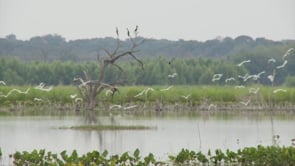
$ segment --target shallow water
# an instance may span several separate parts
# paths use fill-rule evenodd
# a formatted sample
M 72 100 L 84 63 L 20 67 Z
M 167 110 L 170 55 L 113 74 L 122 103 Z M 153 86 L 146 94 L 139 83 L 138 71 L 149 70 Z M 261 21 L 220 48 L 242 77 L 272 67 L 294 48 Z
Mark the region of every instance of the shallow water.
M 215 149 L 220 148 L 224 150 L 228 148 L 234 150 L 248 146 L 269 145 L 273 144 L 272 135 L 278 135 L 281 137 L 276 141 L 280 145 L 291 146 L 291 138 L 295 138 L 295 118 L 290 116 L 280 117 L 276 116 L 272 117 L 258 114 L 249 116 L 242 115 L 238 116 L 229 116 L 211 115 L 207 114 L 194 116 L 188 115 L 174 115 L 164 116 L 154 115 L 141 117 L 132 115 L 121 114 L 117 115 L 112 115 L 100 116 L 97 121 L 101 124 L 134 125 L 142 125 L 156 127 L 156 129 L 148 130 L 130 130 L 112 131 L 108 130 L 102 131 L 86 131 L 66 129 L 58 129 L 61 127 L 67 127 L 84 124 L 84 117 L 74 116 L 67 116 L 63 117 L 51 116 L 0 117 L 0 146 L 2 150 L 3 156 L 2 162 L 8 162 L 3 160 L 9 160 L 7 156 L 17 151 L 40 149 L 44 148 L 48 151 L 56 153 L 66 150 L 70 153 L 74 149 L 78 150 L 79 155 L 94 150 L 108 150 L 110 154 L 120 154 L 127 151 L 133 152 L 138 147 L 141 153 L 146 156 L 150 151 L 160 159 L 166 159 L 169 154 L 177 154 L 182 148 L 186 148 L 196 151 L 200 150 L 206 152 L 210 149 Z

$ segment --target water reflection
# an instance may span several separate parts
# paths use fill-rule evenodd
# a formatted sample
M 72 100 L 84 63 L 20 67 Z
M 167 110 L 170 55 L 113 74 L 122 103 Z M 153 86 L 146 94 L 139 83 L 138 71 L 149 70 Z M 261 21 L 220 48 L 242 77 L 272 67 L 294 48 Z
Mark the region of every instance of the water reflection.
M 99 114 L 96 123 L 103 124 L 156 126 L 157 130 L 121 130 L 85 131 L 66 129 L 59 129 L 59 127 L 65 126 L 69 127 L 85 124 L 84 118 L 79 116 L 72 116 L 60 117 L 54 116 L 28 117 L 0 117 L 0 146 L 4 155 L 12 154 L 17 150 L 21 151 L 26 150 L 40 149 L 44 148 L 49 151 L 58 152 L 65 150 L 71 151 L 76 148 L 80 154 L 95 150 L 107 150 L 112 154 L 120 154 L 127 151 L 133 151 L 138 147 L 142 154 L 147 155 L 150 151 L 161 158 L 165 158 L 170 154 L 178 153 L 183 148 L 188 148 L 196 151 L 201 150 L 205 152 L 209 149 L 216 149 L 216 148 L 236 150 L 247 146 L 268 145 L 273 145 L 273 135 L 278 135 L 277 142 L 280 145 L 290 146 L 295 135 L 295 128 L 290 126 L 295 126 L 294 115 L 283 118 L 279 116 L 266 116 L 262 114 L 233 116 L 229 115 L 223 116 L 207 113 L 203 115 L 198 114 L 194 115 L 190 114 L 184 116 L 177 113 L 170 113 L 158 115 L 146 113 L 145 116 L 132 114 L 112 113 Z
M 98 122 L 97 119 L 96 113 L 94 111 L 86 110 L 84 114 L 85 122 L 87 124 L 96 124 Z

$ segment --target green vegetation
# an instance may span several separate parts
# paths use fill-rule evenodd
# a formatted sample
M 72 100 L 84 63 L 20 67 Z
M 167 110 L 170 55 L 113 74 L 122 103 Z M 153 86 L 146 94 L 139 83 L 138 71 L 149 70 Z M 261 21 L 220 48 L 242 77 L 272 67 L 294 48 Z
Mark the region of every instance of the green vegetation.
M 154 155 L 150 152 L 146 157 L 141 156 L 139 149 L 137 149 L 132 153 L 126 152 L 120 155 L 109 155 L 107 150 L 102 152 L 96 151 L 89 152 L 81 156 L 79 156 L 77 151 L 75 150 L 70 154 L 63 150 L 59 155 L 51 152 L 46 152 L 44 149 L 40 150 L 34 150 L 30 152 L 25 151 L 21 152 L 17 152 L 12 155 L 14 164 L 18 166 L 23 165 L 108 165 L 112 166 L 119 165 L 136 165 L 140 166 L 151 165 L 198 165 L 202 164 L 211 165 L 262 165 L 276 166 L 279 165 L 290 166 L 295 164 L 295 148 L 291 147 L 263 146 L 260 145 L 256 147 L 248 147 L 240 149 L 236 152 L 229 150 L 223 151 L 217 148 L 213 154 L 210 149 L 206 155 L 201 152 L 197 152 L 186 149 L 182 149 L 177 155 L 169 155 L 169 161 L 157 161 Z
M 158 102 L 160 99 L 163 104 L 185 103 L 190 103 L 193 105 L 200 105 L 206 103 L 220 104 L 224 105 L 231 104 L 241 104 L 240 101 L 250 100 L 253 105 L 261 105 L 276 104 L 278 105 L 295 104 L 295 88 L 287 87 L 274 87 L 257 85 L 253 85 L 245 88 L 238 89 L 233 86 L 174 86 L 168 91 L 160 91 L 168 86 L 151 86 L 154 90 L 140 96 L 134 97 L 148 87 L 144 86 L 123 86 L 118 88 L 120 93 L 116 93 L 113 97 L 102 92 L 97 99 L 105 103 L 114 104 L 123 104 L 134 103 L 138 104 Z M 30 87 L 28 94 L 21 94 L 14 91 L 9 97 L 0 97 L 0 104 L 8 106 L 13 105 L 38 106 L 54 104 L 58 103 L 62 105 L 75 103 L 75 99 L 71 99 L 70 95 L 77 94 L 77 98 L 79 97 L 76 88 L 72 86 L 56 86 L 50 92 L 41 91 L 32 87 L 26 86 L 22 87 L 16 86 L 0 86 L 0 95 L 6 95 L 10 90 L 15 88 L 25 92 Z M 259 91 L 255 94 L 249 93 L 250 88 L 259 88 Z M 287 92 L 282 92 L 272 93 L 276 89 L 283 89 Z M 35 101 L 35 97 L 41 99 L 41 101 Z M 188 95 L 187 99 L 183 98 Z
M 231 77 L 237 79 L 230 84 L 238 85 L 245 82 L 238 79 L 238 75 L 255 74 L 266 71 L 259 80 L 260 84 L 269 85 L 271 84 L 267 78 L 275 67 L 283 63 L 282 55 L 284 55 L 288 49 L 295 48 L 295 41 L 273 41 L 262 38 L 253 39 L 248 36 L 240 36 L 234 39 L 229 38 L 209 40 L 205 42 L 191 41 L 185 41 L 181 40 L 177 41 L 146 39 L 143 45 L 139 47 L 139 57 L 144 63 L 145 71 L 140 71 L 136 63 L 126 59 L 119 64 L 124 70 L 124 83 L 128 85 L 163 85 L 172 83 L 184 85 L 185 84 L 191 85 L 196 84 L 206 85 L 211 84 L 216 85 L 225 84 L 225 79 Z M 34 37 L 27 41 L 17 40 L 15 35 L 10 35 L 5 38 L 0 38 L 0 79 L 11 85 L 35 85 L 41 82 L 52 85 L 67 85 L 71 84 L 74 77 L 83 76 L 83 70 L 87 71 L 91 76 L 97 76 L 99 67 L 96 62 L 96 54 L 105 49 L 112 50 L 117 43 L 117 39 L 113 38 L 103 38 L 79 40 L 71 41 L 67 42 L 63 37 L 56 35 L 50 35 Z M 294 85 L 292 79 L 287 78 L 295 76 L 295 50 L 286 57 L 288 64 L 277 72 L 275 80 L 275 85 Z M 115 67 L 107 71 L 106 82 L 114 82 L 118 73 Z M 211 82 L 213 73 L 220 73 L 224 74 L 222 80 L 217 82 Z M 177 71 L 178 75 L 175 79 L 168 79 L 167 75 Z M 248 59 L 252 62 L 238 68 L 237 64 Z M 274 64 L 267 63 L 270 58 L 277 60 Z M 122 41 L 124 46 L 130 44 L 128 40 Z M 253 80 L 246 84 L 259 83 Z
M 121 78 L 125 85 L 185 85 L 248 85 L 255 84 L 270 85 L 272 84 L 268 77 L 273 74 L 273 70 L 284 62 L 281 57 L 287 50 L 280 50 L 277 56 L 267 56 L 258 51 L 241 53 L 220 59 L 212 59 L 204 57 L 188 58 L 175 58 L 173 59 L 164 57 L 148 58 L 140 58 L 144 64 L 144 70 L 141 70 L 139 65 L 136 62 L 123 60 L 117 64 L 125 70 Z M 7 85 L 37 85 L 41 82 L 50 85 L 68 85 L 72 84 L 75 77 L 84 77 L 83 71 L 86 71 L 92 79 L 99 75 L 99 64 L 95 61 L 78 63 L 70 61 L 60 62 L 62 61 L 44 62 L 36 61 L 24 62 L 18 59 L 0 56 L 0 80 L 5 81 Z M 274 85 L 276 86 L 284 84 L 290 86 L 294 86 L 295 66 L 295 52 L 288 56 L 288 62 L 284 68 L 276 70 Z M 110 68 L 106 69 L 105 82 L 116 82 L 120 72 L 115 68 Z M 263 71 L 259 79 L 249 79 L 244 82 L 241 76 L 250 75 L 255 75 Z M 213 82 L 212 77 L 216 73 L 224 74 L 220 80 Z M 240 67 L 236 65 L 247 58 L 252 61 Z M 267 61 L 271 58 L 276 59 L 276 63 L 270 65 Z M 177 73 L 177 76 L 173 78 L 168 78 L 168 74 Z M 232 77 L 236 79 L 229 82 L 225 82 L 226 79 Z
M 191 57 L 198 57 L 202 56 L 206 57 L 215 58 L 225 57 L 229 55 L 233 55 L 238 53 L 242 53 L 246 54 L 255 52 L 262 53 L 268 56 L 276 56 L 280 55 L 289 48 L 295 46 L 295 40 L 278 41 L 274 41 L 263 38 L 258 38 L 254 39 L 248 36 L 242 35 L 235 38 L 226 37 L 221 40 L 217 39 L 208 40 L 203 42 L 191 40 L 189 41 L 182 40 L 174 41 L 162 39 L 163 40 L 151 39 L 145 39 L 145 43 L 139 48 L 142 57 L 156 57 L 160 56 L 167 57 L 178 57 L 182 58 Z M 88 61 L 95 60 L 95 54 L 101 50 L 113 48 L 118 39 L 109 37 L 105 38 L 80 39 L 76 40 L 66 41 L 62 36 L 56 35 L 37 36 L 25 41 L 21 40 L 17 40 L 17 36 L 12 34 L 7 36 L 6 38 L 0 38 L 0 56 L 14 56 L 19 57 L 23 60 L 28 61 L 32 60 L 43 61 L 49 61 L 49 62 L 57 60 L 63 61 L 67 60 L 76 61 Z M 128 45 L 129 40 L 124 40 L 122 45 Z
M 65 129 L 82 130 L 145 130 L 156 129 L 156 127 L 152 127 L 139 125 L 82 125 L 84 126 L 79 126 L 65 127 L 61 127 L 58 129 Z

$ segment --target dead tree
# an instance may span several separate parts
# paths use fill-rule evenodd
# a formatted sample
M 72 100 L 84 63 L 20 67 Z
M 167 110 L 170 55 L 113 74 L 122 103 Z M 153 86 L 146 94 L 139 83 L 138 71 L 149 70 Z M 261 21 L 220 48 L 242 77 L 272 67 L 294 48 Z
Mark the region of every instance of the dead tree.
M 138 25 L 135 29 L 132 35 L 128 29 L 127 30 L 128 42 L 128 46 L 123 47 L 122 42 L 119 38 L 119 32 L 117 27 L 116 30 L 117 40 L 115 48 L 111 51 L 103 48 L 103 55 L 97 53 L 97 62 L 100 68 L 96 79 L 90 78 L 89 74 L 84 70 L 84 78 L 78 77 L 80 78 L 74 78 L 74 82 L 76 83 L 78 90 L 87 110 L 93 111 L 97 103 L 97 96 L 101 93 L 106 89 L 110 90 L 113 96 L 118 90 L 117 86 L 120 81 L 123 68 L 119 66 L 116 62 L 120 59 L 126 56 L 129 56 L 140 64 L 143 70 L 143 62 L 136 57 L 135 53 L 140 51 L 136 49 L 143 43 L 143 39 L 138 39 Z M 110 83 L 105 82 L 105 72 L 108 67 L 113 67 L 117 68 L 120 73 L 118 78 L 116 78 L 116 82 Z

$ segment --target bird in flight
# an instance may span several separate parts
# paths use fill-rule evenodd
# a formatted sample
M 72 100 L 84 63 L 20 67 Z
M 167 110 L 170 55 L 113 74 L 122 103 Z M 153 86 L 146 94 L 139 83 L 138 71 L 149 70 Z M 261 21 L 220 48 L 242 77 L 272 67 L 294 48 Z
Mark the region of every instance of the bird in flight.
M 166 91 L 170 90 L 173 86 L 169 86 L 168 88 L 162 89 L 159 91 Z
M 150 91 L 154 91 L 154 89 L 152 88 L 147 88 L 145 89 L 133 97 L 138 97 L 144 95 L 145 93 L 145 95 Z
M 37 86 L 34 88 L 39 90 L 48 92 L 52 90 L 53 88 L 51 85 L 49 88 L 45 88 L 45 84 L 42 82 Z
M 226 83 L 230 81 L 234 81 L 236 79 L 233 77 L 232 77 L 225 79 L 225 81 Z
M 16 92 L 22 94 L 28 94 L 28 93 L 30 89 L 29 87 L 26 91 L 22 91 L 18 89 L 13 89 L 8 92 L 7 95 L 0 95 L 0 97 L 2 97 L 6 98 L 12 94 L 14 92 Z
M 238 85 L 234 87 L 236 88 L 234 89 L 241 89 L 246 87 L 242 85 Z
M 77 94 L 74 94 L 70 95 L 70 98 L 73 99 L 77 97 Z
M 273 58 L 269 58 L 271 59 L 268 59 L 268 63 L 275 63 L 277 61 Z
M 3 81 L 0 81 L 0 84 L 5 85 L 7 84 Z
M 285 60 L 282 65 L 276 67 L 277 69 L 281 69 L 281 68 L 285 67 L 288 62 L 289 61 Z
M 240 103 L 246 106 L 250 103 L 250 100 L 246 101 L 245 103 L 245 101 L 241 101 Z
M 282 58 L 284 61 L 286 57 L 291 54 L 291 53 L 294 49 L 295 48 L 291 48 L 289 49 L 288 49 L 286 53 L 282 56 Z
M 177 74 L 176 72 L 172 74 L 170 74 L 169 73 L 168 78 L 173 78 L 178 75 Z
M 274 93 L 283 92 L 287 92 L 287 90 L 283 89 L 276 89 L 272 92 Z
M 239 66 L 239 67 L 246 63 L 248 63 L 252 61 L 250 60 L 245 60 L 240 63 L 236 65 Z
M 188 100 L 191 95 L 192 94 L 189 94 L 185 96 L 184 95 L 180 96 L 186 100 Z
M 214 82 L 218 80 L 220 80 L 223 75 L 224 74 L 214 74 L 212 80 L 212 82 Z
M 249 91 L 249 93 L 256 94 L 257 94 L 257 92 L 261 89 L 259 88 L 250 88 Z

